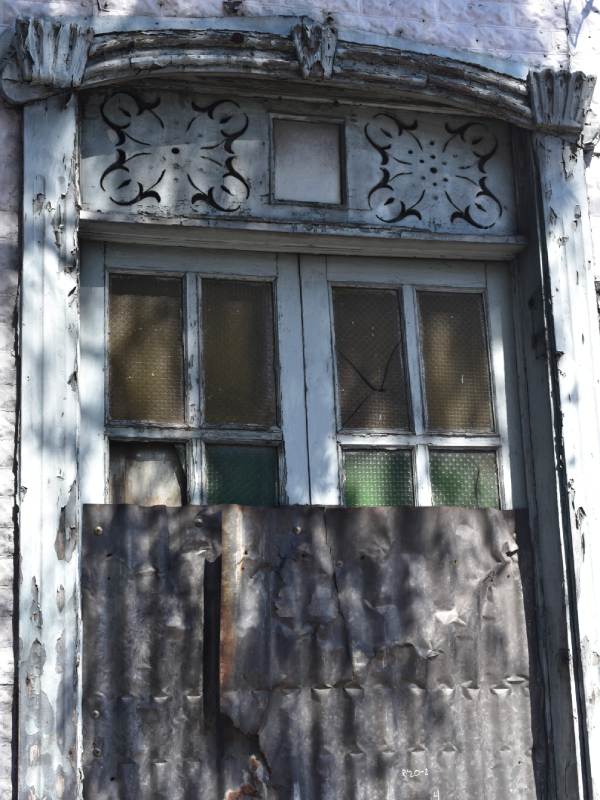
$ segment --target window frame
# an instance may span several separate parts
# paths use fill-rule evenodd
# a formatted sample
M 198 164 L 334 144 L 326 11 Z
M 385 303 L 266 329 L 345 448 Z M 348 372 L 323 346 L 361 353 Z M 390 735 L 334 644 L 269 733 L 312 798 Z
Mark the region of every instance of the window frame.
M 84 502 L 105 502 L 109 496 L 109 441 L 186 442 L 187 502 L 198 504 L 206 503 L 206 443 L 270 445 L 278 448 L 278 500 L 283 503 L 340 505 L 344 497 L 344 449 L 411 449 L 415 506 L 432 505 L 428 449 L 496 450 L 499 498 L 502 509 L 526 504 L 515 359 L 515 345 L 510 302 L 510 264 L 495 262 L 389 258 L 362 256 L 283 254 L 270 251 L 131 245 L 88 242 L 82 258 L 82 450 L 83 454 L 82 491 Z M 108 328 L 107 276 L 113 272 L 181 276 L 184 286 L 183 328 L 186 390 L 184 424 L 127 423 L 107 419 L 108 383 L 103 380 L 108 368 L 107 334 Z M 279 426 L 260 431 L 252 426 L 201 424 L 203 387 L 198 366 L 202 348 L 201 277 L 268 282 L 273 286 Z M 332 290 L 336 286 L 393 289 L 399 297 L 410 426 L 408 431 L 339 430 Z M 423 364 L 418 339 L 420 329 L 418 291 L 471 292 L 483 295 L 495 431 L 487 433 L 426 431 Z M 515 387 L 511 403 L 506 383 Z M 95 358 L 86 357 L 86 349 L 95 351 Z
M 311 367 L 313 374 L 307 377 L 307 414 L 312 486 L 319 487 L 312 502 L 337 505 L 343 502 L 343 449 L 413 448 L 415 506 L 432 505 L 428 448 L 497 451 L 498 489 L 501 509 L 527 505 L 521 437 L 515 343 L 510 302 L 511 266 L 501 262 L 462 262 L 443 260 L 413 260 L 335 255 L 331 256 L 299 256 L 306 266 L 301 272 L 303 303 L 314 312 L 305 327 L 305 351 L 316 353 Z M 404 345 L 411 431 L 340 431 L 338 406 L 335 350 L 333 331 L 332 286 L 352 286 L 398 290 L 402 300 L 401 314 L 404 325 Z M 479 292 L 483 296 L 493 410 L 494 430 L 488 433 L 426 431 L 423 365 L 418 340 L 419 327 L 417 293 L 421 291 Z M 324 447 L 323 457 L 311 458 L 316 447 Z M 318 344 L 329 338 L 329 351 Z M 332 461 L 338 465 L 335 472 L 329 468 Z M 506 391 L 507 384 L 514 387 L 512 394 Z
M 301 340 L 301 320 L 297 264 L 289 256 L 258 252 L 255 258 L 233 252 L 203 249 L 124 247 L 90 242 L 83 248 L 81 276 L 82 313 L 81 332 L 82 427 L 81 434 L 83 503 L 103 503 L 109 500 L 110 442 L 141 442 L 186 443 L 186 503 L 206 504 L 206 445 L 217 444 L 272 446 L 278 450 L 278 481 L 276 495 L 281 503 L 309 503 L 305 441 L 305 412 L 293 398 L 304 384 L 302 359 L 296 344 Z M 185 410 L 185 422 L 172 424 L 111 420 L 108 415 L 108 288 L 109 275 L 115 273 L 181 276 L 184 283 L 183 315 Z M 202 346 L 201 299 L 201 277 L 268 282 L 273 287 L 275 352 L 277 378 L 276 387 L 279 425 L 266 430 L 254 426 L 209 424 L 203 421 L 203 394 L 200 364 Z M 279 335 L 283 329 L 290 335 Z

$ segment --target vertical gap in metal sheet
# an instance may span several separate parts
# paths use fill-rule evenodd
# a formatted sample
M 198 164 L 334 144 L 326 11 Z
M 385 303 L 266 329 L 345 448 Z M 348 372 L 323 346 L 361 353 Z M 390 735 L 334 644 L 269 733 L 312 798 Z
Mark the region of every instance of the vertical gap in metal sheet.
M 220 722 L 220 617 L 222 556 L 213 562 L 205 561 L 204 574 L 203 654 L 203 695 L 205 736 L 214 743 L 214 748 L 207 748 L 215 760 L 214 767 L 219 782 L 221 770 L 219 766 L 223 749 L 222 738 L 222 726 Z

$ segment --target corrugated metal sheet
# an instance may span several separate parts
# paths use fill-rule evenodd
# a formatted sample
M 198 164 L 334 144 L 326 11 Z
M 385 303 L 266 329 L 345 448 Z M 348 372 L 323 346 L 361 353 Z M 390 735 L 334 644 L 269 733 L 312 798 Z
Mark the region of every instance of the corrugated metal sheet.
M 491 510 L 386 508 L 382 509 L 259 508 L 222 507 L 223 570 L 220 621 L 220 687 L 216 679 L 214 646 L 217 634 L 218 581 L 211 566 L 213 586 L 206 594 L 210 614 L 201 612 L 203 564 L 219 552 L 214 514 L 192 507 L 175 510 L 96 506 L 86 508 L 84 568 L 85 799 L 263 797 L 272 800 L 321 800 L 338 798 L 434 800 L 532 798 L 544 796 L 544 739 L 532 620 L 532 579 L 524 533 L 515 534 L 515 515 Z M 210 703 L 190 700 L 202 696 L 202 662 L 207 693 L 222 713 L 205 716 Z M 110 559 L 102 544 L 108 531 L 117 544 Z M 92 533 L 100 518 L 105 521 L 102 535 Z M 119 568 L 95 563 L 112 562 L 119 552 Z
M 206 650 L 203 633 L 205 625 L 204 578 L 206 560 L 217 558 L 216 540 L 207 529 L 197 526 L 198 508 L 167 509 L 121 505 L 84 507 L 82 582 L 83 646 L 83 698 L 84 796 L 96 800 L 130 800 L 217 797 L 215 718 L 206 720 L 204 684 Z

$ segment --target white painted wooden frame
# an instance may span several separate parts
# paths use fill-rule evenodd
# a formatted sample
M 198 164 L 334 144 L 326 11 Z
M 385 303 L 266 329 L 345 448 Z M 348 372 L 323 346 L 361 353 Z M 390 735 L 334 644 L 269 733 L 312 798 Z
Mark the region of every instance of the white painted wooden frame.
M 447 84 L 433 93 L 419 77 L 416 94 L 467 112 L 485 110 L 526 128 L 538 128 L 532 156 L 523 160 L 537 167 L 532 183 L 538 194 L 529 205 L 540 210 L 539 218 L 529 227 L 530 245 L 522 262 L 514 301 L 523 359 L 521 397 L 529 411 L 525 441 L 531 445 L 528 496 L 539 567 L 538 615 L 540 652 L 545 678 L 548 737 L 550 743 L 549 796 L 563 800 L 600 797 L 600 703 L 600 622 L 598 592 L 600 498 L 597 482 L 600 441 L 597 368 L 600 346 L 590 264 L 589 226 L 582 151 L 563 142 L 579 135 L 585 111 L 580 74 L 543 72 L 530 75 L 529 90 L 511 65 L 474 64 L 470 53 L 466 67 L 451 54 L 413 45 L 410 55 L 438 82 L 448 67 L 463 69 L 464 98 Z M 78 413 L 97 414 L 94 384 L 78 372 L 79 348 L 94 348 L 88 337 L 79 339 L 79 294 L 77 264 L 77 100 L 66 92 L 79 85 L 109 84 L 134 75 L 140 66 L 127 47 L 109 75 L 103 63 L 92 63 L 86 77 L 53 73 L 53 65 L 43 60 L 57 53 L 51 49 L 26 54 L 22 63 L 36 66 L 36 78 L 21 73 L 13 60 L 2 77 L 17 102 L 32 101 L 24 110 L 22 247 L 23 261 L 20 331 L 21 383 L 19 478 L 19 522 L 20 528 L 18 797 L 81 796 L 80 751 L 79 491 L 96 491 L 85 484 L 83 465 L 102 445 L 96 438 L 79 446 Z M 315 278 L 322 269 L 319 252 L 374 252 L 391 255 L 401 240 L 394 236 L 355 237 L 349 230 L 330 231 L 316 244 L 307 229 L 279 234 L 279 251 L 313 249 Z M 167 227 L 188 241 L 213 235 L 213 247 L 232 238 L 225 222 L 216 232 L 171 224 L 118 226 L 87 219 L 85 232 L 95 238 L 134 236 L 141 241 L 160 241 Z M 412 76 L 403 57 L 403 41 L 369 41 L 365 54 L 384 44 L 386 54 L 397 51 L 384 91 L 393 103 L 397 85 L 410 92 Z M 415 257 L 431 241 L 430 255 L 445 256 L 449 246 L 442 236 L 402 236 Z M 107 37 L 143 30 L 143 21 L 98 20 Z M 465 258 L 494 258 L 482 236 L 457 243 Z M 299 95 L 297 68 L 286 49 L 280 57 L 281 76 Z M 81 313 L 98 315 L 95 297 L 103 288 L 91 274 Z M 174 53 L 152 53 L 142 67 L 176 69 Z M 498 243 L 495 258 L 505 258 L 524 245 L 523 240 Z M 341 95 L 362 83 L 344 78 L 342 69 L 335 88 Z M 277 20 L 276 29 L 283 48 L 288 47 L 289 21 Z M 250 33 L 256 23 L 243 19 L 224 23 Z M 188 20 L 165 20 L 164 28 L 193 28 Z M 259 224 L 245 235 L 254 242 L 269 230 Z M 219 61 L 234 75 L 237 62 L 226 52 Z M 264 41 L 271 40 L 270 21 L 261 23 Z M 529 315 L 536 316 L 542 327 L 531 330 Z M 182 31 L 182 40 L 187 48 L 194 39 Z M 195 28 L 215 27 L 215 21 L 204 22 Z M 306 85 L 325 96 L 325 87 Z M 237 247 L 245 236 L 235 234 Z
M 503 508 L 525 507 L 527 503 L 522 449 L 520 442 L 520 413 L 518 401 L 518 381 L 512 319 L 509 265 L 439 261 L 372 258 L 366 255 L 362 258 L 334 256 L 300 256 L 305 339 L 308 441 L 312 503 L 340 504 L 342 495 L 342 448 L 414 448 L 416 505 L 432 505 L 428 463 L 428 448 L 493 450 L 497 452 L 500 502 Z M 331 286 L 391 287 L 402 292 L 405 332 L 405 349 L 413 420 L 411 432 L 340 431 L 337 407 L 331 297 Z M 483 295 L 486 309 L 495 426 L 491 434 L 449 433 L 426 433 L 423 398 L 423 369 L 419 353 L 420 338 L 416 294 L 418 290 L 475 291 Z
M 188 502 L 206 503 L 205 443 L 262 444 L 278 446 L 280 501 L 288 503 L 309 503 L 309 493 L 306 421 L 304 402 L 304 365 L 302 355 L 302 323 L 298 262 L 295 256 L 261 252 L 241 253 L 209 249 L 161 248 L 111 245 L 89 242 L 82 246 L 81 292 L 82 304 L 81 334 L 82 346 L 81 371 L 82 392 L 81 459 L 81 503 L 110 503 L 108 491 L 109 440 L 130 441 L 156 440 L 186 442 Z M 137 272 L 154 275 L 167 274 L 182 276 L 185 286 L 184 343 L 185 349 L 186 416 L 183 424 L 122 424 L 108 420 L 107 353 L 108 274 Z M 278 403 L 282 423 L 267 432 L 240 427 L 230 429 L 202 425 L 204 395 L 201 376 L 202 348 L 201 298 L 202 277 L 269 281 L 274 287 L 278 365 Z

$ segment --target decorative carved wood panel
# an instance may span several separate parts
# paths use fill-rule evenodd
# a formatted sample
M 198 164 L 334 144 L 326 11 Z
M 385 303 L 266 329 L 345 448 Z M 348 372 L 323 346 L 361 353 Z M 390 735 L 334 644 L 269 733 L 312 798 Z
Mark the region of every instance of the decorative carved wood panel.
M 131 218 L 141 214 L 154 216 L 217 217 L 254 222 L 314 223 L 353 227 L 409 228 L 447 233 L 508 235 L 516 232 L 508 126 L 500 122 L 418 112 L 359 107 L 310 106 L 306 110 L 281 102 L 157 90 L 140 92 L 127 89 L 90 96 L 85 106 L 82 151 L 82 193 L 85 210 Z M 303 119 L 336 121 L 342 128 L 342 147 L 332 150 L 332 159 L 340 152 L 344 184 L 340 204 L 274 201 L 272 118 L 298 115 L 301 110 Z M 297 163 L 300 176 L 306 155 Z

